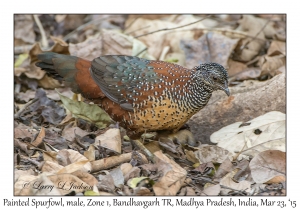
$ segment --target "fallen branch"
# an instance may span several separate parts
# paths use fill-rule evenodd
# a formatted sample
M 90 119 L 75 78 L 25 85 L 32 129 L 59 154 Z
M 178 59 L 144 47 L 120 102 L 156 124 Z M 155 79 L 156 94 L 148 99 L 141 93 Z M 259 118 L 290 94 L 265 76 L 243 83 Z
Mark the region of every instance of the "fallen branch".
M 49 47 L 45 31 L 41 23 L 39 17 L 38 19 L 38 15 L 33 15 L 35 21 L 40 31 L 41 35 L 41 41 L 42 47 L 47 49 Z
M 161 29 L 154 31 L 144 34 L 137 36 L 133 37 L 136 38 L 137 38 L 148 35 L 158 32 L 163 31 L 174 30 L 176 29 L 185 27 L 199 22 L 211 16 L 212 15 L 209 15 L 201 19 L 191 23 L 176 27 L 172 28 L 167 28 Z
M 122 154 L 118 156 L 114 156 L 94 161 L 91 162 L 92 167 L 91 171 L 92 173 L 95 172 L 102 170 L 108 169 L 126 162 L 128 162 L 130 161 L 132 157 L 131 153 L 125 153 L 127 154 Z M 140 153 L 139 154 L 143 159 L 144 162 L 148 162 L 146 156 Z

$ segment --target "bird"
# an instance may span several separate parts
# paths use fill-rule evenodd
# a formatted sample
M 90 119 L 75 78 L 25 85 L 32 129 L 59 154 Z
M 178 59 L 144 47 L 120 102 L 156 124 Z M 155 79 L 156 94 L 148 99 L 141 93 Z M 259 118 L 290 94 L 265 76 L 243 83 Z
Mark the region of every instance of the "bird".
M 104 55 L 96 58 L 91 61 L 74 56 L 61 54 L 51 52 L 38 53 L 36 65 L 46 72 L 50 76 L 55 79 L 60 81 L 64 81 L 66 86 L 69 86 L 74 93 L 80 94 L 85 98 L 99 105 L 102 109 L 106 111 L 111 118 L 126 129 L 130 138 L 136 138 L 145 132 L 158 131 L 170 131 L 170 133 L 176 133 L 190 118 L 207 104 L 213 92 L 217 90 L 223 90 L 229 97 L 230 93 L 228 86 L 228 74 L 226 69 L 221 65 L 217 63 L 204 63 L 189 69 L 176 64 L 162 61 L 152 60 L 131 56 L 121 55 Z

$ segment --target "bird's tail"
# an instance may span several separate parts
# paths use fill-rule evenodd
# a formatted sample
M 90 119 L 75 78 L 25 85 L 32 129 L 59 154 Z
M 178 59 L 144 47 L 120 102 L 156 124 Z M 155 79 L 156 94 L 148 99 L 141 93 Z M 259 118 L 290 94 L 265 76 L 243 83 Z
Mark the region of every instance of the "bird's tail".
M 74 93 L 81 93 L 84 97 L 88 99 L 102 98 L 105 96 L 102 92 L 99 87 L 92 78 L 90 72 L 91 63 L 90 61 L 73 56 L 68 55 L 64 55 L 51 52 L 43 52 L 37 56 L 39 61 L 35 64 L 43 70 L 46 71 L 49 76 L 55 79 L 65 82 L 65 85 L 70 87 Z
M 42 70 L 46 71 L 49 76 L 55 79 L 60 80 L 64 80 L 75 76 L 76 70 L 76 63 L 78 58 L 74 56 L 66 55 L 59 54 L 51 52 L 44 52 L 40 54 L 37 57 L 40 62 L 36 62 L 36 66 L 40 67 Z

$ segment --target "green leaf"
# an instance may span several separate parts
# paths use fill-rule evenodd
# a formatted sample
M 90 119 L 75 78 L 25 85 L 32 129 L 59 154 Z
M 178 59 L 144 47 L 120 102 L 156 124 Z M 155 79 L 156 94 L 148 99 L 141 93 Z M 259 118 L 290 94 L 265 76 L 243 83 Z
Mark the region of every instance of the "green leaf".
M 18 67 L 28 58 L 29 54 L 20 54 L 16 61 L 14 65 L 14 67 Z
M 84 195 L 87 196 L 96 196 L 100 194 L 97 192 L 95 192 L 91 190 L 88 190 L 84 192 Z
M 137 187 L 138 183 L 139 183 L 144 180 L 146 180 L 144 179 L 151 180 L 147 177 L 136 177 L 138 178 L 133 178 L 127 183 L 129 187 L 133 188 Z
M 88 104 L 80 101 L 76 101 L 69 98 L 61 94 L 56 90 L 58 93 L 63 104 L 64 104 L 65 108 L 69 110 L 75 117 L 83 119 L 87 121 L 95 124 L 98 128 L 102 129 L 106 127 L 113 122 L 109 115 L 102 109 L 97 105 L 93 104 Z

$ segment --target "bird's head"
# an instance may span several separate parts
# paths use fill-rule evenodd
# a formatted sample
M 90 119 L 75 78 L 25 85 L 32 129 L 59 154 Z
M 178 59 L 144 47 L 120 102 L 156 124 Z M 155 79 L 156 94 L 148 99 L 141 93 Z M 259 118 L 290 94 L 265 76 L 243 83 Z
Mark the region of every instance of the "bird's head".
M 223 90 L 229 97 L 230 93 L 228 86 L 228 75 L 227 71 L 222 65 L 215 63 L 206 63 L 195 67 L 194 69 L 198 71 L 196 74 L 198 78 L 199 79 L 207 85 L 214 91 L 215 90 Z

